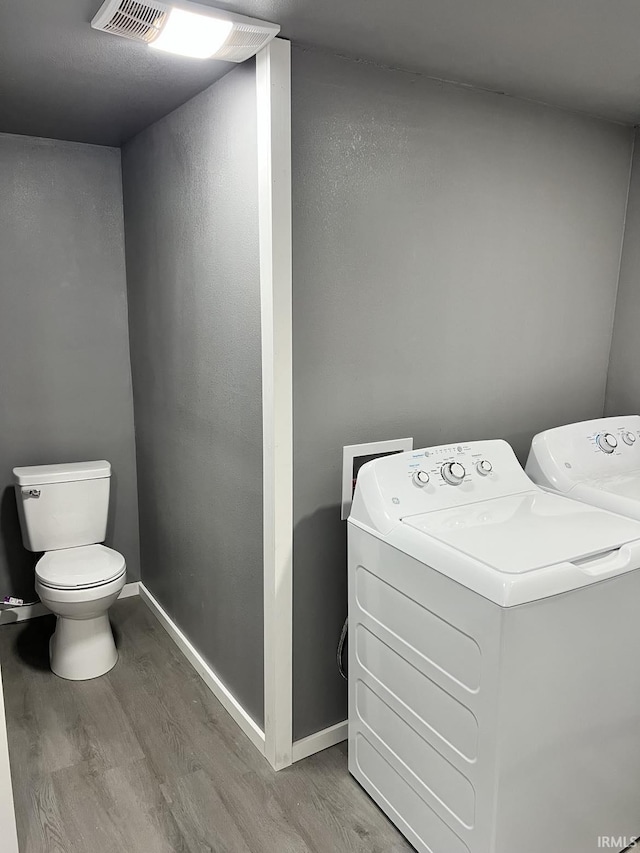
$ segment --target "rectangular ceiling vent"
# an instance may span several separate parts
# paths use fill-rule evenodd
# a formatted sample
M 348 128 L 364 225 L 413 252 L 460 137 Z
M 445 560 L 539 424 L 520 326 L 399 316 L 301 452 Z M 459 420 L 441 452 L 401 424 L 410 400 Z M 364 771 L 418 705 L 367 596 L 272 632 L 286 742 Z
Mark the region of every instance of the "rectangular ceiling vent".
M 234 62 L 241 62 L 249 56 L 252 56 L 260 50 L 264 44 L 271 40 L 271 37 L 265 37 L 264 30 L 260 30 L 244 25 L 237 25 L 231 33 L 224 45 L 218 52 L 216 58 L 223 60 Z
M 130 39 L 147 43 L 151 47 L 200 58 L 210 58 L 239 63 L 253 56 L 276 36 L 280 29 L 278 25 L 205 6 L 180 0 L 174 3 L 157 0 L 106 0 L 91 22 L 91 26 L 95 29 Z
M 109 0 L 101 9 L 92 22 L 93 28 L 131 39 L 150 43 L 157 37 L 167 16 L 168 8 L 165 4 L 155 3 L 151 0 L 140 2 L 136 0 Z

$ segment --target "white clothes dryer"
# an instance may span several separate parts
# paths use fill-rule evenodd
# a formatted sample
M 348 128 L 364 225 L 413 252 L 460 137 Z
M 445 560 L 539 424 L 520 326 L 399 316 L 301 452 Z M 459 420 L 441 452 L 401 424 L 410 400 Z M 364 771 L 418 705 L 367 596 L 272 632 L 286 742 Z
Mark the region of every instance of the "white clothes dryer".
M 563 426 L 544 431 L 534 437 L 525 469 L 530 478 L 547 490 L 558 492 L 593 505 L 611 510 L 640 520 L 640 415 L 596 419 Z

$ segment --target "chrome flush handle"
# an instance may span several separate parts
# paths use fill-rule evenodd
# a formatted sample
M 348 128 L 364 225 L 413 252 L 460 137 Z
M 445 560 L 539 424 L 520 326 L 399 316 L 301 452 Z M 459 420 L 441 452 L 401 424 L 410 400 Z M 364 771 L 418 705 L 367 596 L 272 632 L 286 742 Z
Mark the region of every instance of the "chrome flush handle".
M 39 498 L 41 494 L 41 489 L 31 489 L 23 488 L 21 491 L 23 498 Z

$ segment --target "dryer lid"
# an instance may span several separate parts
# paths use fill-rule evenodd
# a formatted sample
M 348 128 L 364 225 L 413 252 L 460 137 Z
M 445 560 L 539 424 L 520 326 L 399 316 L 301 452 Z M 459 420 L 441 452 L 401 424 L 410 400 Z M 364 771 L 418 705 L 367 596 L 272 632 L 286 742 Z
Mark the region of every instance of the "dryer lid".
M 55 588 L 66 589 L 91 587 L 106 583 L 119 577 L 125 571 L 125 559 L 120 553 L 99 544 L 91 545 L 46 552 L 36 565 L 36 577 L 42 584 Z
M 613 474 L 607 477 L 585 480 L 583 484 L 602 491 L 640 502 L 640 471 L 633 471 L 633 472 L 621 474 Z
M 594 556 L 617 550 L 624 544 L 640 539 L 640 522 L 558 495 L 536 491 L 524 494 L 502 497 L 473 504 L 404 518 L 403 522 L 500 572 L 512 575 L 526 573 L 563 563 L 580 563 Z

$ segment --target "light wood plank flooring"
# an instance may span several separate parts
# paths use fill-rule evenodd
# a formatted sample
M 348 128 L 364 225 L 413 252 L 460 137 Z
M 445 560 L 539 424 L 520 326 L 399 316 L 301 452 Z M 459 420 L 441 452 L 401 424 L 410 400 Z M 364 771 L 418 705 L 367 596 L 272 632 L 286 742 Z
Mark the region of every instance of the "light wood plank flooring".
M 132 598 L 118 602 L 111 610 L 121 660 L 110 674 L 89 682 L 66 682 L 53 675 L 48 668 L 47 644 L 54 625 L 52 616 L 0 628 L 0 654 L 5 694 L 13 782 L 21 853 L 302 853 L 408 853 L 413 850 L 347 772 L 346 744 L 339 745 L 275 774 L 201 682 L 141 600 Z

